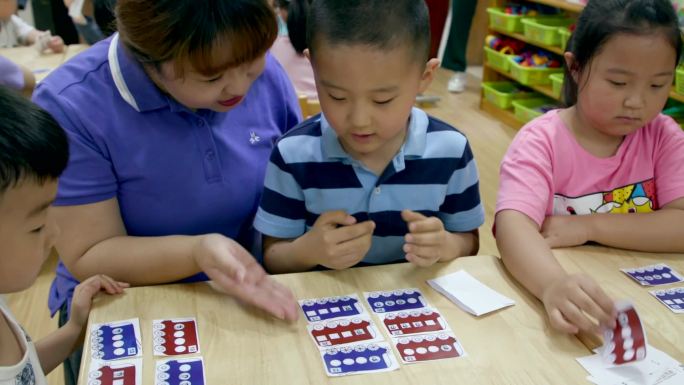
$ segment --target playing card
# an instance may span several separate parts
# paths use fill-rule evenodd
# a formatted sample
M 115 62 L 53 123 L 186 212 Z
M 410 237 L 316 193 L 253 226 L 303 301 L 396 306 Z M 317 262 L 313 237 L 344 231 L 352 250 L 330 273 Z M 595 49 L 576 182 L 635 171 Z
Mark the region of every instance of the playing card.
M 372 310 L 376 313 L 383 313 L 401 311 L 426 307 L 428 304 L 421 292 L 418 289 L 411 288 L 407 289 L 400 289 L 392 291 L 386 291 L 366 292 L 364 294 Z
M 122 321 L 94 324 L 92 325 L 90 334 L 91 342 L 91 350 L 92 358 L 105 361 L 135 357 L 142 357 L 141 337 L 139 324 L 139 320 L 136 318 Z
M 604 345 L 601 351 L 601 354 L 607 364 L 621 365 L 642 360 L 646 357 L 646 335 L 638 314 L 632 304 L 623 300 L 615 305 L 618 311 L 617 321 L 612 329 L 604 329 Z
M 153 320 L 153 334 L 154 356 L 168 356 L 200 353 L 199 341 L 196 320 L 193 318 L 178 318 L 174 319 Z
M 644 267 L 628 269 L 621 269 L 624 273 L 628 275 L 640 284 L 644 286 L 656 286 L 682 282 L 684 279 L 681 274 L 678 273 L 665 264 L 655 264 L 657 265 L 644 266 Z
M 203 361 L 202 357 L 193 357 L 193 358 L 161 360 L 157 361 L 155 373 L 155 385 L 205 385 L 205 377 Z
M 677 287 L 664 290 L 659 290 L 651 291 L 650 293 L 655 296 L 658 300 L 666 306 L 672 311 L 676 313 L 684 313 L 684 287 Z
M 350 295 L 299 300 L 299 304 L 303 311 L 308 322 L 317 322 L 335 318 L 357 316 L 366 313 L 356 294 L 350 294 Z
M 456 338 L 452 333 L 440 333 L 438 334 L 419 335 L 399 338 L 393 338 L 393 342 L 403 363 L 413 363 L 431 360 L 460 357 L 465 354 L 464 350 Z
M 444 331 L 448 329 L 447 323 L 441 315 L 436 309 L 428 308 L 415 310 L 389 313 L 379 313 L 378 316 L 388 332 L 392 336 L 400 336 L 414 334 L 418 334 Z
M 399 366 L 388 343 L 379 343 L 350 345 L 342 347 L 337 347 L 321 350 L 321 356 L 323 360 L 327 375 L 332 377 L 353 374 L 372 372 L 379 372 L 397 370 Z
M 142 359 L 138 358 L 139 359 L 108 361 L 92 360 L 88 374 L 88 385 L 142 385 Z
M 374 325 L 368 316 L 358 316 L 360 317 L 345 318 L 310 324 L 307 327 L 309 334 L 313 339 L 319 348 L 323 348 L 352 343 L 376 341 L 378 342 L 383 340 L 382 335 Z

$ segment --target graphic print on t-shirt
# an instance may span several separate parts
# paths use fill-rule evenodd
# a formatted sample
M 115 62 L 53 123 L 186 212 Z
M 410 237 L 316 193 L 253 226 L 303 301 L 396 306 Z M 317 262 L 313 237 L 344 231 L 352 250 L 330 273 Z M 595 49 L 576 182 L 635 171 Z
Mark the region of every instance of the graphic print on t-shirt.
M 658 209 L 656 197 L 656 188 L 654 178 L 649 180 L 628 185 L 614 189 L 610 191 L 593 193 L 578 197 L 570 197 L 559 194 L 554 195 L 553 215 L 582 215 L 596 213 L 644 213 L 651 212 Z

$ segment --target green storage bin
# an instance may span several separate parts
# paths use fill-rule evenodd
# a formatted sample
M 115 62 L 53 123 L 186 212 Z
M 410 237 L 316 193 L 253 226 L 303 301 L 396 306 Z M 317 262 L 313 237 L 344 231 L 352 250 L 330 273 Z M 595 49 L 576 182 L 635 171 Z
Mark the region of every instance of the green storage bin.
M 526 123 L 544 114 L 538 108 L 545 106 L 554 106 L 557 104 L 554 100 L 547 98 L 534 98 L 532 99 L 528 99 L 516 100 L 512 102 L 514 108 L 514 112 L 517 119 L 524 123 Z
M 562 73 L 556 73 L 549 76 L 549 77 L 551 81 L 552 89 L 553 94 L 556 99 L 560 99 L 564 80 L 564 74 Z
M 511 15 L 505 13 L 503 8 L 487 8 L 487 12 L 489 15 L 489 26 L 495 29 L 498 29 L 513 33 L 522 33 L 524 29 L 522 23 L 522 19 L 526 16 L 522 15 Z
M 675 82 L 675 91 L 680 94 L 684 95 L 684 67 L 677 67 L 676 71 Z
M 572 32 L 566 27 L 560 27 L 558 31 L 560 39 L 560 47 L 564 52 L 567 48 L 569 40 L 572 34 Z
M 522 22 L 524 29 L 524 36 L 528 39 L 533 42 L 550 46 L 561 46 L 561 41 L 559 31 L 559 27 L 569 27 L 574 21 L 570 19 L 562 17 L 541 17 L 539 18 L 523 18 Z
M 483 82 L 482 85 L 485 99 L 497 107 L 503 109 L 512 109 L 512 102 L 515 100 L 539 97 L 540 95 L 536 93 L 527 91 L 523 89 L 515 83 L 508 81 L 503 81 L 499 82 Z
M 509 57 L 510 75 L 520 83 L 527 86 L 542 85 L 548 85 L 551 81 L 549 77 L 550 75 L 563 72 L 563 68 L 546 68 L 526 67 L 519 64 L 511 57 Z
M 494 50 L 487 46 L 484 46 L 485 55 L 487 64 L 492 67 L 500 71 L 505 73 L 509 73 L 510 69 L 510 57 L 513 55 L 507 55 Z

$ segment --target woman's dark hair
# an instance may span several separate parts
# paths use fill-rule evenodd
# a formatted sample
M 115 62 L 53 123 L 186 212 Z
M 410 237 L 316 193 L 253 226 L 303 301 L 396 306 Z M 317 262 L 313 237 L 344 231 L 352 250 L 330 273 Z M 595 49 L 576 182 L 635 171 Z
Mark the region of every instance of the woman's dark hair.
M 296 52 L 302 54 L 307 47 L 306 38 L 307 19 L 309 11 L 309 7 L 312 0 L 291 0 L 293 1 L 288 1 L 289 5 L 287 9 L 288 13 L 287 21 L 288 35 L 293 46 Z
M 563 101 L 566 106 L 576 105 L 579 86 L 572 76 L 572 72 L 580 73 L 589 68 L 593 57 L 598 54 L 605 43 L 616 34 L 646 35 L 656 33 L 662 33 L 676 52 L 676 62 L 672 64 L 674 68 L 680 60 L 682 48 L 682 38 L 677 16 L 670 0 L 590 0 L 578 18 L 576 28 L 569 41 L 567 51 L 571 52 L 575 58 L 574 68 L 565 68 L 563 92 Z
M 25 180 L 31 180 L 41 184 L 49 180 L 56 180 L 67 166 L 69 152 L 69 148 L 66 134 L 51 115 L 16 92 L 7 88 L 0 86 L 0 103 L 2 110 L 0 117 L 0 198 L 9 189 L 19 184 Z
M 271 47 L 277 35 L 277 24 L 274 12 L 267 0 L 118 0 L 116 8 L 117 25 L 121 40 L 139 62 L 158 68 L 162 62 L 174 61 L 177 76 L 184 76 L 184 63 L 189 62 L 194 70 L 205 76 L 213 76 L 229 68 L 252 61 L 261 56 Z

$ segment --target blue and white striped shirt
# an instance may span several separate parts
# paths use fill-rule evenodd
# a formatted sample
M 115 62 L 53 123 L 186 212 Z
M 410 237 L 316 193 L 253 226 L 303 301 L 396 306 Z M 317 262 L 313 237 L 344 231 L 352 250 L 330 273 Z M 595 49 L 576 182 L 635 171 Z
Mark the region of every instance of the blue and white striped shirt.
M 411 114 L 406 140 L 398 153 L 379 177 L 343 150 L 334 131 L 322 115 L 309 119 L 290 131 L 280 139 L 273 151 L 266 172 L 265 187 L 255 221 L 255 228 L 267 236 L 286 239 L 298 238 L 312 227 L 319 215 L 327 211 L 344 210 L 359 221 L 373 220 L 376 224 L 371 247 L 362 262 L 378 265 L 404 259 L 402 248 L 408 228 L 400 214 L 404 208 L 440 218 L 449 232 L 467 232 L 477 229 L 484 221 L 484 211 L 480 199 L 477 167 L 466 137 L 452 126 L 430 117 L 422 110 L 414 108 Z

